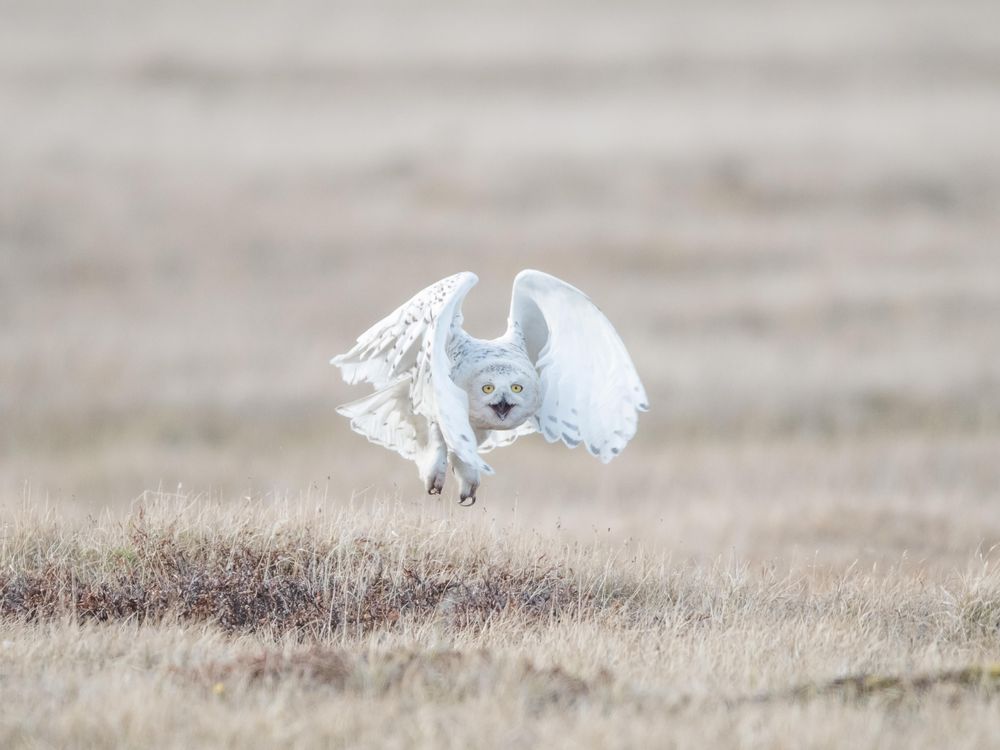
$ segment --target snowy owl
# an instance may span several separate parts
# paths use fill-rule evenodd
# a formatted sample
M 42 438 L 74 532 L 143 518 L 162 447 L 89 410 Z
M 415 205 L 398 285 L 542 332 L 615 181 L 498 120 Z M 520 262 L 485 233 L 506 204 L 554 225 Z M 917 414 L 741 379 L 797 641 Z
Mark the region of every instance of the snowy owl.
M 332 359 L 347 383 L 370 382 L 375 393 L 337 408 L 339 413 L 349 418 L 353 430 L 415 462 L 429 494 L 441 494 L 449 461 L 460 482 L 460 504 L 473 505 L 481 475 L 494 473 L 478 454 L 511 444 L 517 437 L 539 431 L 549 442 L 561 441 L 571 448 L 581 444 L 606 463 L 619 454 L 636 432 L 637 413 L 648 408 L 645 391 L 623 342 L 610 322 L 583 292 L 553 276 L 534 270 L 523 270 L 514 280 L 507 332 L 495 340 L 479 340 L 462 330 L 461 302 L 479 278 L 471 272 L 458 273 L 429 286 L 361 335 L 351 350 Z

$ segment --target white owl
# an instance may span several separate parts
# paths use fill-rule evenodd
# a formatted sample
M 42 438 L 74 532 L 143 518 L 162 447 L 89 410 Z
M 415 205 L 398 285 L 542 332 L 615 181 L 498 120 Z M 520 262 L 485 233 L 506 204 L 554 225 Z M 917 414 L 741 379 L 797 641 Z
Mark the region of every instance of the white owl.
M 449 461 L 460 480 L 460 504 L 473 504 L 481 475 L 494 473 L 478 454 L 512 443 L 518 436 L 539 432 L 550 442 L 562 441 L 571 448 L 581 444 L 606 463 L 619 454 L 636 432 L 638 412 L 648 409 L 646 394 L 623 342 L 610 322 L 583 292 L 553 276 L 534 270 L 524 270 L 515 277 L 507 331 L 495 340 L 477 340 L 462 329 L 461 305 L 466 294 L 479 280 L 471 271 L 456 274 L 429 286 L 360 336 L 351 351 L 331 359 L 348 383 L 367 381 L 376 388 L 373 394 L 338 408 L 338 412 L 351 420 L 351 429 L 415 462 L 429 494 L 441 494 Z

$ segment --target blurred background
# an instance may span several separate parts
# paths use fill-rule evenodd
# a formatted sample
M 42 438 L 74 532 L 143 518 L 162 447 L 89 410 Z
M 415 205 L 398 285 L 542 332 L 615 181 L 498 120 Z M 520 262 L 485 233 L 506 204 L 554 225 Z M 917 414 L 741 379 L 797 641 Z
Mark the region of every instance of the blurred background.
M 334 406 L 366 392 L 343 385 L 327 359 L 424 285 L 463 269 L 482 278 L 465 305 L 467 329 L 486 338 L 503 332 L 512 277 L 523 267 L 538 267 L 583 288 L 608 314 L 632 352 L 653 403 L 627 453 L 608 466 L 532 436 L 489 458 L 499 473 L 484 484 L 475 514 L 574 539 L 636 540 L 677 555 L 709 558 L 731 551 L 757 560 L 795 554 L 833 564 L 914 556 L 948 565 L 1000 540 L 1000 9 L 994 0 L 798 2 L 437 2 L 0 0 L 0 496 L 6 508 L 45 499 L 66 515 L 124 511 L 143 491 L 162 487 L 240 506 L 305 493 L 333 507 L 351 501 L 451 505 L 423 495 L 413 465 L 351 433 Z

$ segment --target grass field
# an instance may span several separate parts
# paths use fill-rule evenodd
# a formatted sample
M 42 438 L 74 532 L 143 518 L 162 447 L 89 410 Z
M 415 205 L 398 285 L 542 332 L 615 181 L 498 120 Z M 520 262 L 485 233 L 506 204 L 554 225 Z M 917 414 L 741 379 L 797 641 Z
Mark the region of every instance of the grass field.
M 1000 10 L 995 2 L 695 3 L 281 3 L 0 2 L 0 747 L 987 747 L 1000 735 L 1000 249 Z M 481 276 L 464 309 L 469 331 L 487 337 L 503 329 L 511 279 L 524 266 L 550 271 L 587 291 L 622 333 L 651 398 L 635 441 L 610 465 L 531 437 L 497 453 L 473 509 L 423 495 L 413 466 L 352 434 L 334 406 L 357 396 L 326 363 L 367 326 L 424 285 L 462 269 Z
M 728 557 L 709 564 L 685 563 L 631 544 L 611 549 L 600 541 L 554 544 L 549 536 L 425 504 L 383 502 L 377 510 L 329 509 L 329 502 L 283 504 L 269 510 L 159 494 L 124 522 L 98 521 L 74 529 L 30 510 L 8 523 L 2 554 L 2 745 L 6 746 L 344 746 L 362 744 L 408 747 L 742 745 L 755 746 L 982 747 L 993 743 L 998 731 L 1000 577 L 995 560 L 972 557 L 966 570 L 938 577 L 903 559 L 893 569 L 828 571 L 809 561 L 787 570 Z

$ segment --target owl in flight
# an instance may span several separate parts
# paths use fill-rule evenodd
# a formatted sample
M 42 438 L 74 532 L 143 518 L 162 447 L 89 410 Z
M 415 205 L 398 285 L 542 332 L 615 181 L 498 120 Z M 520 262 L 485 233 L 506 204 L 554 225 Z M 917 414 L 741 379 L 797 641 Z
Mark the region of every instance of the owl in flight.
M 481 475 L 494 472 L 479 454 L 511 443 L 519 436 L 539 432 L 550 442 L 561 441 L 571 448 L 581 444 L 606 463 L 619 454 L 636 432 L 638 412 L 648 410 L 646 394 L 623 342 L 607 318 L 580 290 L 550 275 L 526 269 L 515 277 L 507 331 L 493 341 L 474 338 L 462 330 L 461 304 L 478 279 L 472 272 L 458 273 L 429 286 L 361 335 L 351 350 L 332 359 L 347 383 L 366 381 L 374 385 L 374 393 L 338 408 L 339 413 L 349 418 L 353 430 L 415 462 L 429 494 L 441 494 L 449 461 L 460 482 L 460 504 L 473 505 Z

